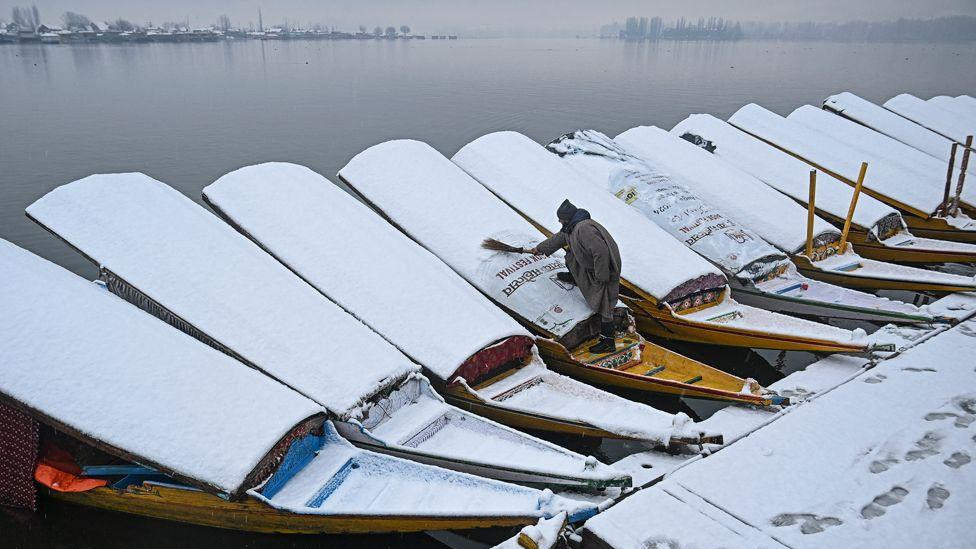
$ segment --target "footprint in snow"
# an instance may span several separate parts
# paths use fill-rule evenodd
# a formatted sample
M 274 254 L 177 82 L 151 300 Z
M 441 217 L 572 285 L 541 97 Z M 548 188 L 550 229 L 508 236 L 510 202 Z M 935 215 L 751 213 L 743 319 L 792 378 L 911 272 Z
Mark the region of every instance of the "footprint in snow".
M 915 372 L 937 372 L 937 370 L 930 368 L 904 367 L 906 368 L 902 368 L 902 371 Z
M 968 414 L 972 415 L 976 415 L 976 398 L 966 397 L 956 397 L 953 402 L 956 406 Z
M 946 499 L 952 494 L 940 484 L 935 484 L 928 489 L 926 502 L 929 509 L 937 510 L 943 507 Z
M 953 425 L 958 428 L 967 428 L 976 420 L 976 416 L 968 414 L 962 415 L 952 412 L 932 412 L 925 415 L 924 418 L 927 421 L 937 421 L 951 418 L 955 418 Z
M 660 537 L 656 537 L 645 541 L 641 547 L 641 549 L 682 549 L 682 548 L 678 541 L 670 538 Z
M 882 374 L 877 374 L 875 375 L 864 379 L 865 383 L 875 384 L 880 383 L 888 377 Z
M 910 492 L 906 489 L 899 486 L 895 486 L 890 490 L 875 497 L 872 502 L 863 507 L 861 511 L 861 516 L 866 519 L 872 519 L 882 516 L 887 512 L 886 508 L 901 503 Z
M 942 462 L 949 467 L 957 469 L 971 462 L 972 458 L 967 452 L 962 451 L 958 451 L 953 453 L 950 457 Z
M 959 332 L 965 335 L 972 337 L 976 337 L 976 330 L 970 327 L 968 323 L 964 323 L 959 325 Z
M 869 471 L 874 474 L 882 473 L 882 472 L 886 471 L 895 465 L 899 463 L 899 460 L 892 458 L 886 458 L 888 459 L 878 460 L 872 461 L 869 467 Z
M 843 524 L 843 521 L 835 517 L 826 516 L 825 517 L 807 513 L 786 513 L 775 516 L 770 522 L 773 527 L 784 527 L 799 524 L 801 533 L 806 534 L 813 534 L 823 532 L 826 528 Z
M 924 418 L 927 421 L 934 421 L 947 419 L 951 417 L 959 417 L 958 414 L 951 412 L 932 412 L 925 415 Z
M 914 461 L 924 459 L 938 454 L 941 447 L 941 441 L 944 437 L 940 434 L 934 431 L 926 432 L 922 438 L 915 442 L 916 449 L 908 451 L 905 455 L 906 461 Z
M 976 416 L 967 414 L 963 416 L 959 416 L 954 423 L 954 426 L 958 428 L 967 428 L 976 420 Z

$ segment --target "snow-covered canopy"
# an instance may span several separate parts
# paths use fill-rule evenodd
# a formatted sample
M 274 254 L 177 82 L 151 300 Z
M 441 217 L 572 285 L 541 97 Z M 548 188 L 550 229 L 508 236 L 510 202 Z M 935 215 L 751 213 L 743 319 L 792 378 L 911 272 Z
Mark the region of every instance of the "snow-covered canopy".
M 751 279 L 788 261 L 785 255 L 752 231 L 723 215 L 709 203 L 701 199 L 668 172 L 656 169 L 625 150 L 607 136 L 594 130 L 581 130 L 566 135 L 547 145 L 548 149 L 560 155 L 565 163 L 585 180 L 613 194 L 642 213 L 687 246 L 731 274 Z M 760 264 L 766 268 L 758 270 Z
M 679 123 L 669 132 L 677 136 L 692 134 L 709 141 L 715 146 L 713 153 L 724 161 L 748 173 L 781 192 L 801 202 L 806 202 L 809 197 L 809 172 L 811 168 L 808 164 L 760 140 L 709 114 L 694 114 Z M 828 174 L 818 172 L 816 204 L 818 208 L 841 219 L 846 217 L 853 192 L 852 187 Z M 894 209 L 872 197 L 862 193 L 859 198 L 853 221 L 858 227 L 870 228 L 884 217 L 898 213 Z
M 471 355 L 499 339 L 528 333 L 440 260 L 385 221 L 381 217 L 321 175 L 303 166 L 284 163 L 268 163 L 239 169 L 224 176 L 203 190 L 204 197 L 224 216 L 310 284 L 393 343 L 398 348 L 445 380 Z
M 561 265 L 561 253 L 550 260 L 541 260 L 534 256 L 493 252 L 481 248 L 485 237 L 494 237 L 517 246 L 531 247 L 545 238 L 537 229 L 453 163 L 427 144 L 411 140 L 396 140 L 375 145 L 355 157 L 339 172 L 339 176 L 387 216 L 407 234 L 442 260 L 469 282 L 505 308 L 541 328 L 560 335 L 593 314 L 576 288 L 539 297 L 545 288 L 558 288 L 555 284 L 524 284 L 542 276 L 541 267 Z M 558 332 L 554 328 L 552 308 L 557 308 L 559 319 L 569 319 Z M 513 277 L 521 285 L 517 291 L 504 291 L 513 287 Z
M 850 92 L 844 92 L 828 97 L 824 103 L 824 107 L 924 152 L 946 163 L 951 153 L 952 140 L 889 110 L 865 100 Z M 966 172 L 970 174 L 976 174 L 976 164 L 972 164 Z M 957 158 L 956 166 L 958 170 L 959 162 Z M 961 157 L 957 151 L 957 157 Z
M 140 462 L 183 476 L 222 493 L 235 493 L 274 445 L 300 422 L 322 411 L 315 403 L 254 370 L 172 328 L 87 281 L 0 238 L 0 319 L 0 394 L 87 436 L 132 456 Z
M 965 99 L 965 97 L 935 96 L 927 100 L 928 103 L 954 114 L 971 127 L 976 127 L 976 106 L 970 105 Z
M 965 143 L 966 136 L 976 134 L 976 127 L 970 124 L 968 119 L 962 119 L 952 113 L 912 95 L 905 93 L 892 98 L 883 104 L 885 108 L 913 121 L 957 142 Z
M 594 219 L 605 227 L 618 244 L 622 261 L 622 276 L 658 300 L 663 300 L 670 292 L 688 281 L 710 274 L 722 276 L 718 269 L 690 250 L 654 223 L 615 197 L 583 179 L 542 146 L 523 135 L 515 132 L 499 132 L 482 136 L 464 147 L 451 159 L 469 174 L 516 209 L 553 233 L 562 229 L 555 212 L 563 199 L 569 199 L 575 206 L 588 210 Z
M 851 146 L 855 146 L 891 164 L 900 166 L 904 171 L 913 173 L 920 186 L 926 186 L 937 194 L 944 192 L 946 176 L 948 166 L 946 161 L 936 159 L 912 147 L 867 127 L 824 110 L 809 105 L 805 105 L 793 111 L 787 118 L 811 128 L 828 134 Z M 976 205 L 976 189 L 972 186 L 965 186 L 961 197 L 964 202 Z
M 809 162 L 851 181 L 856 181 L 862 161 L 869 164 L 864 183 L 865 188 L 878 192 L 912 208 L 923 215 L 930 215 L 941 205 L 942 188 L 931 188 L 924 176 L 915 173 L 859 147 L 853 146 L 830 135 L 782 117 L 755 104 L 750 104 L 741 108 L 729 118 L 730 124 L 801 157 Z
M 139 173 L 93 175 L 55 189 L 26 209 L 29 215 L 106 268 L 191 325 L 258 368 L 325 406 L 336 415 L 344 418 L 369 397 L 419 368 L 393 346 L 341 309 L 220 219 L 165 184 Z
M 643 126 L 630 129 L 614 138 L 618 143 L 632 153 L 680 178 L 688 188 L 739 223 L 757 232 L 761 236 L 787 253 L 795 253 L 805 247 L 807 211 L 792 199 L 692 143 L 653 126 Z M 814 237 L 825 234 L 838 234 L 837 229 L 817 216 L 814 225 Z

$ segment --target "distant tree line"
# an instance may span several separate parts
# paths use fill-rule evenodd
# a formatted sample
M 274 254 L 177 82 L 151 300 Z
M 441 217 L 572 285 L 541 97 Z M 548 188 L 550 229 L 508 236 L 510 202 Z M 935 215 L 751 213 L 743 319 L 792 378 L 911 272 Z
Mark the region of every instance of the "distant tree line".
M 893 21 L 852 21 L 841 23 L 793 22 L 740 22 L 718 17 L 699 18 L 693 22 L 682 17 L 666 24 L 660 17 L 628 17 L 623 24 L 615 22 L 600 26 L 600 37 L 613 37 L 633 41 L 668 39 L 677 40 L 730 40 L 749 39 L 898 42 L 909 41 L 955 42 L 976 40 L 976 17 L 964 16 L 950 16 L 931 19 L 901 19 Z

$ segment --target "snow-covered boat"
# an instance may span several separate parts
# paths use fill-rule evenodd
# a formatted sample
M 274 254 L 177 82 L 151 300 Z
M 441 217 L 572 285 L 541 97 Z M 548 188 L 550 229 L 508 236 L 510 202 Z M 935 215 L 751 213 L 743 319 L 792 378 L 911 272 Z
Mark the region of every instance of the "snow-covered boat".
M 925 101 L 913 95 L 904 93 L 890 99 L 884 103 L 883 107 L 936 132 L 958 143 L 965 143 L 968 136 L 976 135 L 976 117 L 961 116 L 954 112 L 945 109 L 936 104 Z
M 656 168 L 628 152 L 604 134 L 591 130 L 582 130 L 565 135 L 547 145 L 548 149 L 557 154 L 584 179 L 613 194 L 721 269 L 726 274 L 736 300 L 745 304 L 770 310 L 811 316 L 908 323 L 931 322 L 933 318 L 912 305 L 828 284 L 802 276 L 785 254 L 756 233 L 725 214 L 711 202 L 703 199 L 690 190 L 681 177 Z M 782 153 L 716 119 L 712 119 L 776 154 Z M 718 146 L 708 149 L 718 154 Z
M 252 531 L 317 533 L 405 531 L 526 524 L 567 511 L 573 521 L 594 514 L 595 507 L 529 488 L 437 468 L 355 448 L 340 437 L 315 402 L 127 304 L 98 286 L 7 242 L 0 239 L 0 275 L 7 283 L 0 290 L 0 401 L 102 452 L 86 452 L 90 457 L 107 454 L 116 465 L 120 458 L 132 465 L 110 468 L 87 467 L 93 478 L 112 480 L 113 486 L 84 486 L 88 491 L 66 492 L 62 483 L 48 485 L 55 497 L 79 504 L 190 523 Z M 62 462 L 44 466 L 58 468 L 62 480 L 78 475 Z M 108 465 L 91 460 L 81 465 Z
M 530 247 L 545 238 L 536 228 L 454 164 L 427 144 L 408 139 L 377 144 L 353 158 L 338 174 L 341 179 L 396 226 L 443 261 L 483 293 L 542 337 L 536 341 L 549 367 L 591 383 L 676 395 L 765 405 L 785 403 L 785 399 L 765 392 L 757 385 L 650 343 L 632 332 L 631 319 L 625 308 L 617 308 L 621 314 L 618 329 L 628 330 L 615 353 L 608 355 L 591 355 L 585 351 L 599 323 L 575 287 L 560 284 L 554 273 L 566 269 L 561 252 L 550 257 L 491 252 L 480 247 L 484 237 L 491 236 L 517 246 Z M 518 375 L 505 380 L 514 388 L 522 386 L 527 380 Z
M 951 113 L 959 118 L 961 122 L 967 124 L 969 128 L 976 128 L 976 104 L 974 104 L 972 98 L 968 96 L 961 96 L 955 97 L 942 95 L 930 98 L 925 102 Z
M 943 273 L 862 258 L 848 242 L 840 252 L 840 231 L 824 220 L 814 215 L 812 254 L 806 252 L 808 211 L 787 196 L 686 140 L 655 127 L 637 127 L 614 138 L 621 146 L 659 168 L 681 177 L 695 193 L 714 204 L 721 204 L 722 211 L 756 232 L 790 256 L 803 275 L 825 282 L 861 289 L 894 289 L 937 292 L 970 291 L 976 288 L 976 281 L 971 277 Z
M 100 265 L 100 277 L 114 293 L 314 400 L 327 410 L 342 435 L 363 447 L 426 463 L 505 480 L 598 486 L 621 481 L 620 474 L 604 465 L 445 403 L 412 361 L 391 344 L 330 301 L 249 240 L 179 192 L 143 174 L 96 175 L 59 187 L 29 207 L 27 214 Z
M 850 185 L 855 187 L 861 163 L 866 161 L 869 166 L 863 184 L 863 192 L 901 211 L 909 227 L 917 236 L 971 243 L 976 242 L 976 221 L 961 213 L 956 217 L 940 215 L 945 186 L 944 181 L 935 185 L 932 179 L 913 170 L 878 157 L 858 146 L 852 146 L 832 136 L 786 119 L 753 103 L 743 107 L 729 118 L 729 123 L 748 133 L 801 159 L 820 170 Z
M 809 203 L 809 165 L 801 160 L 750 135 L 719 119 L 707 114 L 691 115 L 671 129 L 671 133 L 702 146 L 726 162 L 749 174 L 804 205 Z M 861 256 L 871 259 L 906 263 L 965 262 L 976 260 L 976 245 L 935 239 L 917 237 L 909 231 L 900 212 L 866 193 L 861 193 L 851 219 L 851 231 L 848 238 Z M 815 206 L 818 215 L 842 227 L 849 212 L 849 208 L 854 188 L 826 173 L 820 172 L 816 184 Z M 853 122 L 814 108 L 812 116 L 827 116 L 845 124 L 858 125 Z M 888 138 L 859 125 L 857 129 L 874 133 L 877 138 Z
M 208 204 L 233 226 L 261 246 L 310 285 L 376 331 L 413 360 L 425 367 L 449 402 L 510 425 L 537 430 L 637 439 L 656 445 L 698 441 L 700 437 L 684 419 L 627 400 L 547 370 L 528 332 L 436 257 L 323 176 L 301 165 L 269 163 L 243 168 L 222 177 L 202 191 Z M 608 467 L 585 467 L 585 458 L 553 447 L 548 453 L 522 455 L 518 461 L 521 470 L 535 470 L 535 477 L 546 477 L 550 484 L 566 483 L 557 472 L 581 485 L 629 484 L 629 477 Z M 471 441 L 457 439 L 454 444 L 480 447 L 482 437 L 471 430 Z
M 484 136 L 463 147 L 453 158 L 455 163 L 547 233 L 557 232 L 561 227 L 554 213 L 564 198 L 586 209 L 611 233 L 619 246 L 622 260 L 622 285 L 626 290 L 623 300 L 634 309 L 639 330 L 656 336 L 698 342 L 748 347 L 833 352 L 863 352 L 869 348 L 868 341 L 849 330 L 778 314 L 738 303 L 731 298 L 726 278 L 720 270 L 686 247 L 635 209 L 578 176 L 556 156 L 525 136 L 514 132 L 500 132 Z
M 953 140 L 931 130 L 878 105 L 872 103 L 850 92 L 843 92 L 824 99 L 823 108 L 868 127 L 921 151 L 937 159 L 947 163 L 952 153 Z M 972 162 L 967 171 L 967 178 L 976 177 L 976 162 Z M 955 166 L 956 175 L 952 176 L 957 178 L 962 156 L 957 150 Z M 956 100 L 963 100 L 968 96 L 959 96 Z

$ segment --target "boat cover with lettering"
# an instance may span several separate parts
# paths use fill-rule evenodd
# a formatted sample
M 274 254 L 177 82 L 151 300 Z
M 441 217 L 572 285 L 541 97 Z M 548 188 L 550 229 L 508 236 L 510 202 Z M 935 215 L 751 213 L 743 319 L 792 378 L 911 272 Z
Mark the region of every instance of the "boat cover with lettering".
M 547 145 L 547 149 L 561 156 L 566 163 L 584 179 L 608 191 L 624 202 L 634 207 L 674 237 L 730 274 L 749 280 L 765 275 L 788 263 L 787 256 L 765 241 L 758 235 L 718 211 L 687 188 L 680 179 L 665 171 L 651 166 L 639 158 L 629 153 L 605 135 L 594 130 L 580 130 L 563 136 Z
M 787 119 L 756 104 L 748 104 L 741 108 L 728 119 L 729 123 L 744 131 L 802 158 L 806 161 L 852 182 L 856 181 L 862 161 L 869 164 L 864 181 L 864 187 L 889 197 L 913 209 L 921 216 L 931 215 L 941 204 L 943 187 L 933 188 L 920 182 L 915 173 L 858 147 L 852 146 L 832 136 Z
M 242 168 L 225 175 L 202 190 L 206 200 L 230 221 L 317 289 L 444 380 L 448 380 L 465 360 L 484 348 L 509 336 L 529 335 L 527 331 L 430 252 L 399 231 L 373 211 L 321 175 L 304 166 L 285 163 L 268 163 Z
M 593 219 L 605 227 L 619 246 L 622 262 L 622 277 L 663 303 L 704 289 L 725 286 L 725 277 L 717 268 L 679 242 L 663 229 L 610 194 L 587 182 L 542 146 L 522 134 L 506 131 L 485 135 L 464 146 L 451 160 L 475 179 L 534 222 L 554 233 L 562 229 L 555 212 L 565 198 L 578 207 L 588 210 Z
M 485 238 L 492 237 L 515 246 L 532 247 L 545 238 L 537 229 L 445 157 L 425 143 L 411 140 L 395 140 L 375 145 L 357 155 L 339 172 L 339 176 L 406 233 L 498 304 L 538 327 L 560 338 L 593 315 L 578 289 L 557 280 L 555 274 L 566 269 L 562 252 L 549 257 L 490 251 L 480 247 Z
M 724 161 L 755 177 L 775 189 L 803 203 L 809 200 L 809 173 L 813 168 L 805 162 L 750 135 L 720 119 L 708 114 L 694 114 L 675 125 L 669 133 L 693 142 L 698 139 L 709 143 L 711 147 L 707 150 Z M 817 177 L 815 202 L 817 208 L 842 220 L 847 215 L 853 191 L 851 186 L 819 170 Z M 901 216 L 895 209 L 862 192 L 859 197 L 853 220 L 856 226 L 871 229 L 882 220 L 892 215 Z
M 395 347 L 325 297 L 237 231 L 171 187 L 140 173 L 93 175 L 53 190 L 26 209 L 29 215 L 103 267 L 103 276 L 116 291 L 158 313 L 158 303 L 168 311 L 167 320 L 192 332 L 320 403 L 340 419 L 355 417 L 364 401 L 420 369 Z
M 756 232 L 765 239 L 787 253 L 794 253 L 804 248 L 806 240 L 807 211 L 793 200 L 748 174 L 723 161 L 700 147 L 656 127 L 644 126 L 630 129 L 613 139 L 628 151 L 655 166 L 681 178 L 692 191 L 715 206 L 720 211 Z M 839 239 L 839 230 L 817 216 L 813 233 L 816 241 Z
M 118 451 L 119 455 L 221 493 L 233 494 L 249 487 L 246 482 L 273 448 L 301 422 L 323 411 L 317 404 L 264 375 L 203 344 L 125 302 L 104 289 L 4 240 L 0 240 L 0 349 L 0 396 L 40 419 L 81 438 Z

